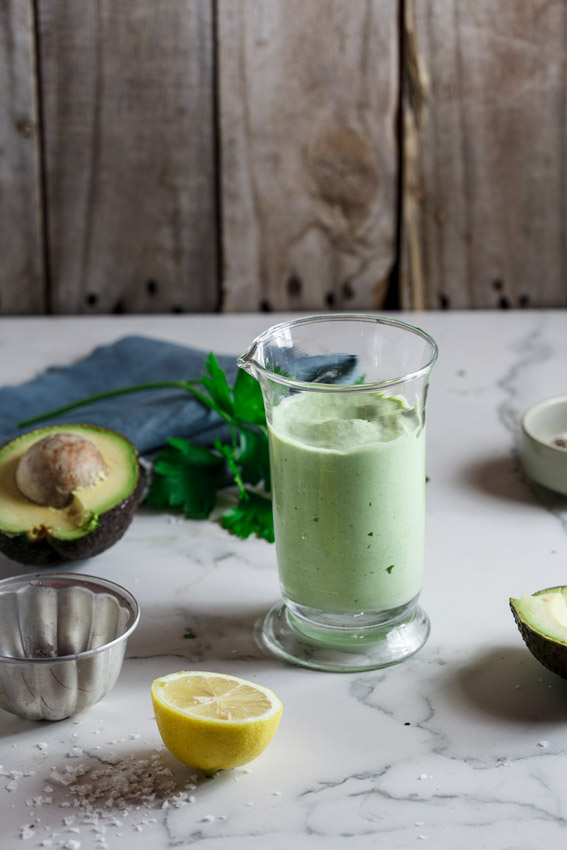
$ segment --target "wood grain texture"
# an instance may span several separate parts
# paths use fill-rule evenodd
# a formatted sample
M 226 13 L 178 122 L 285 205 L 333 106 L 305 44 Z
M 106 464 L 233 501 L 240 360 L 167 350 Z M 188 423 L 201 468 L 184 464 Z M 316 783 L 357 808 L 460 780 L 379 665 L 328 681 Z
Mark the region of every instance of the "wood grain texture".
M 567 306 L 566 177 L 567 143 L 566 101 L 567 93 L 567 4 L 562 0 L 478 0 L 471 4 L 452 0 L 406 0 L 406 20 L 404 106 L 404 245 L 402 264 L 402 306 L 406 308 L 557 307 Z
M 46 293 L 41 232 L 42 220 L 35 57 L 35 44 L 32 0 L 4 0 L 0 5 L 0 239 L 0 314 L 44 313 L 46 308 Z
M 224 275 L 223 308 L 228 311 L 265 310 L 372 309 L 383 303 L 395 257 L 398 162 L 396 120 L 399 93 L 397 3 L 392 0 L 274 0 L 219 0 L 219 51 Z
M 44 115 L 50 264 L 54 313 L 84 313 L 198 311 L 213 310 L 217 304 L 212 69 L 213 42 L 211 0 L 98 0 L 82 4 L 71 0 L 40 0 L 40 38 Z

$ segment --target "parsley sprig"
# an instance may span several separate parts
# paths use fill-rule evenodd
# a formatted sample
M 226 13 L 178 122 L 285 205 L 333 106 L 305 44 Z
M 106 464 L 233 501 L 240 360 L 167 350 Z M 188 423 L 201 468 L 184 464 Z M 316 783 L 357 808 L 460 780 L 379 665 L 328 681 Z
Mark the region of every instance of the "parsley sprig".
M 254 533 L 270 542 L 274 540 L 273 522 L 270 499 L 251 489 L 262 482 L 266 493 L 270 491 L 270 474 L 267 427 L 260 385 L 245 372 L 239 370 L 234 386 L 229 386 L 224 372 L 211 352 L 206 362 L 206 371 L 201 380 L 203 391 L 190 387 L 189 391 L 204 405 L 218 413 L 227 424 L 231 440 L 223 443 L 217 437 L 211 449 L 195 445 L 184 439 L 169 439 L 157 459 L 154 468 L 155 473 L 146 502 L 149 506 L 180 508 L 188 518 L 207 518 L 216 506 L 219 490 L 228 485 L 236 485 L 239 499 L 238 505 L 225 511 L 221 518 L 222 525 L 237 536 L 246 538 Z
M 189 518 L 208 518 L 217 505 L 219 491 L 228 486 L 237 486 L 239 504 L 224 511 L 221 517 L 221 524 L 233 534 L 245 539 L 254 533 L 272 543 L 274 538 L 270 493 L 271 486 L 267 428 L 261 389 L 257 381 L 240 369 L 233 386 L 229 386 L 227 379 L 214 354 L 210 353 L 205 363 L 206 371 L 200 379 L 183 381 L 161 381 L 124 387 L 89 397 L 17 424 L 24 427 L 97 401 L 123 394 L 158 388 L 183 388 L 203 405 L 217 413 L 228 426 L 229 438 L 225 443 L 217 438 L 212 448 L 196 445 L 182 438 L 169 438 L 155 461 L 153 475 L 146 501 L 152 507 L 180 510 Z M 257 486 L 263 482 L 264 495 L 258 492 Z

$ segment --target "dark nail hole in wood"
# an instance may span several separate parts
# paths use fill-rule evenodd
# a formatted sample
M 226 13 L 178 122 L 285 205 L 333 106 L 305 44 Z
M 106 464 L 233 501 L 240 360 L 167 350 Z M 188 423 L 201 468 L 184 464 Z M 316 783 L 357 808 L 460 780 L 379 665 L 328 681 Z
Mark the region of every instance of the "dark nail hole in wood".
M 264 299 L 260 301 L 259 306 L 259 310 L 262 312 L 271 312 L 272 310 L 270 303 L 266 300 Z
M 505 296 L 501 296 L 498 302 L 498 305 L 500 309 L 509 309 L 511 305 L 509 299 Z
M 287 288 L 289 295 L 293 296 L 297 296 L 301 293 L 302 289 L 302 281 L 296 274 L 292 274 L 288 279 L 287 284 Z
M 115 305 L 113 311 L 113 313 L 118 314 L 123 314 L 125 311 L 125 306 L 123 301 L 119 300 Z
M 326 303 L 329 307 L 333 307 L 335 305 L 335 301 L 336 301 L 334 292 L 328 292 L 325 297 L 325 301 Z
M 348 300 L 353 298 L 355 294 L 351 283 L 347 281 L 343 284 L 342 289 L 342 294 L 344 298 Z
M 95 293 L 88 293 L 86 296 L 86 303 L 90 306 L 95 306 L 98 302 L 99 299 L 97 294 Z
M 175 314 L 181 314 L 185 312 L 185 311 L 183 307 L 178 305 L 174 305 L 172 308 L 172 312 Z
M 504 286 L 502 280 L 498 279 L 494 279 L 492 283 L 492 287 L 495 291 L 499 292 L 503 290 Z
M 530 304 L 530 299 L 529 295 L 524 294 L 519 297 L 519 306 L 523 308 L 527 308 Z
M 149 279 L 146 283 L 146 290 L 149 295 L 153 295 L 157 293 L 158 289 L 158 282 L 153 279 Z
M 450 300 L 448 296 L 443 293 L 439 293 L 438 300 L 439 298 L 439 305 L 441 309 L 446 310 L 450 308 Z

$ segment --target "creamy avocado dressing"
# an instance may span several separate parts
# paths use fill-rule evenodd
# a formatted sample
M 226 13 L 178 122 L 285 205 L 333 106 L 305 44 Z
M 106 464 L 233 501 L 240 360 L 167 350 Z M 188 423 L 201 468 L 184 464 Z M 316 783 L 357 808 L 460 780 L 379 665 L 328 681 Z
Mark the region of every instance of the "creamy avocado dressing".
M 284 597 L 297 605 L 353 615 L 388 610 L 404 605 L 418 595 L 422 581 L 425 498 L 425 433 L 416 407 L 410 407 L 404 398 L 366 392 L 305 392 L 290 396 L 274 408 L 270 430 L 270 448 L 273 477 L 273 502 L 278 564 Z

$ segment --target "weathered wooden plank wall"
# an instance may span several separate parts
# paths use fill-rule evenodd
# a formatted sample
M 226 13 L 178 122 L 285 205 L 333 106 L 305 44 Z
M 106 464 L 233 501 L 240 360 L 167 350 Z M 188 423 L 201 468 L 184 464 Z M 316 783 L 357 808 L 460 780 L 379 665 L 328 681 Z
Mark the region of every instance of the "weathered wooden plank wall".
M 171 2 L 98 0 L 87 4 L 55 0 L 43 0 L 38 4 L 45 155 L 48 249 L 52 308 L 55 313 L 215 310 L 216 304 L 216 215 L 215 211 L 212 70 L 213 37 L 211 3 L 186 0 Z
M 0 5 L 0 103 L 2 108 L 0 123 L 0 313 L 43 313 L 47 308 L 42 233 L 42 198 L 40 168 L 38 104 L 36 88 L 35 57 L 35 34 L 32 0 L 5 0 Z
M 567 306 L 567 4 L 562 0 L 501 0 L 496 9 L 492 0 L 308 0 L 91 0 L 2 0 L 0 14 L 0 313 L 75 313 L 369 309 L 393 306 L 428 308 Z
M 399 91 L 399 69 L 397 4 L 391 0 L 356 0 L 347 4 L 342 0 L 272 0 L 266 4 L 253 0 L 219 0 L 220 98 L 224 256 L 223 306 L 226 310 L 281 309 L 377 308 L 383 303 L 396 254 L 398 151 L 395 133 Z
M 403 306 L 420 308 L 515 307 L 567 307 L 567 4 L 561 0 L 475 0 L 474 4 L 451 0 L 405 0 L 406 45 L 404 114 L 405 124 L 405 205 L 404 250 L 401 284 Z

